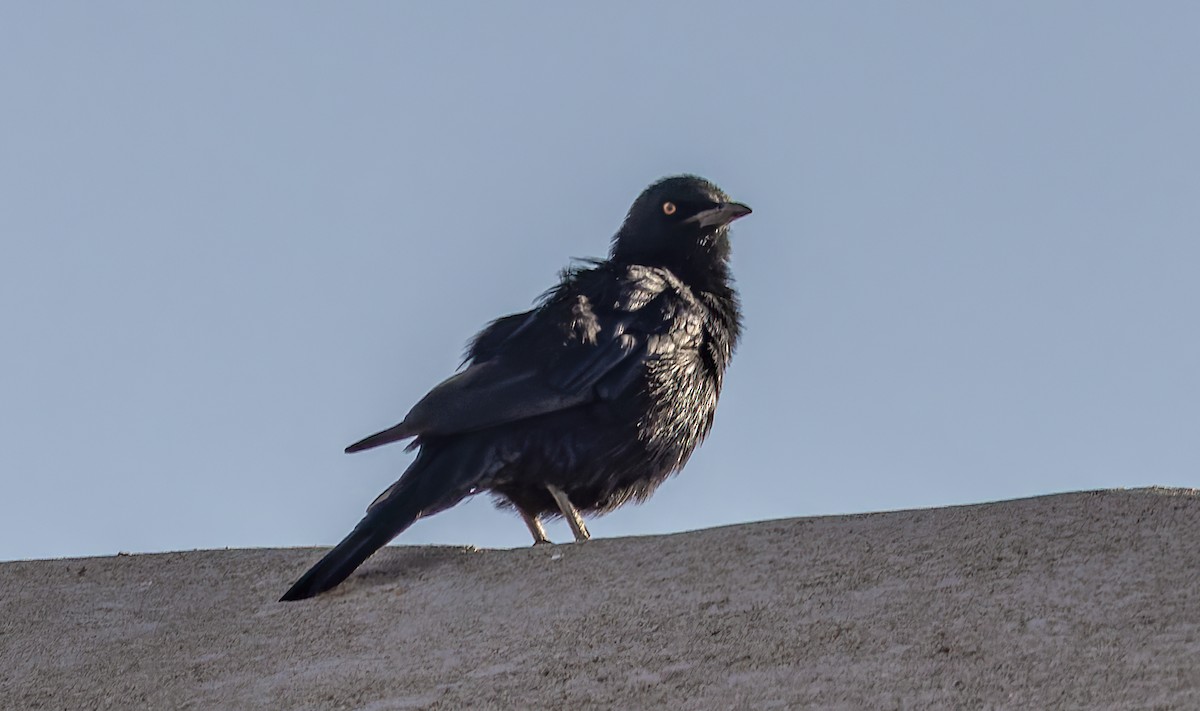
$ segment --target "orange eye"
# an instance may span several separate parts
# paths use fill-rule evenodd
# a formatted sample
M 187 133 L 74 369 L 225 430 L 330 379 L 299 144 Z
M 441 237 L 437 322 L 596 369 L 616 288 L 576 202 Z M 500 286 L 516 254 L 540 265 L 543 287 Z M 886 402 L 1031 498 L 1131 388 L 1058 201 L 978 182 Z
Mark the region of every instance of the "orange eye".
M 667 202 L 663 203 L 662 208 L 664 214 L 668 215 L 673 215 L 677 209 L 676 205 L 672 202 Z

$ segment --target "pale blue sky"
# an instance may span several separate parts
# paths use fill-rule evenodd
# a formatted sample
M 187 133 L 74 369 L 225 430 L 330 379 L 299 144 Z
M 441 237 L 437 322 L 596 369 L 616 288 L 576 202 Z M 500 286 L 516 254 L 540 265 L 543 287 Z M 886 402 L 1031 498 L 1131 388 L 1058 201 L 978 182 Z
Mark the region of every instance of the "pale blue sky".
M 492 317 L 526 308 L 571 256 L 602 255 L 629 203 L 646 184 L 669 173 L 699 172 L 756 210 L 735 229 L 735 263 L 748 323 L 709 442 L 651 502 L 592 522 L 597 537 L 667 532 L 768 518 L 943 505 L 1093 488 L 1200 482 L 1200 8 L 1197 3 L 1002 3 L 352 3 L 6 3 L 0 6 L 0 327 L 0 560 L 196 548 L 334 544 L 411 459 L 399 446 L 347 457 L 344 445 L 400 419 L 414 401 L 456 367 L 463 342 Z M 414 526 L 398 542 L 527 545 L 523 524 L 480 498 Z

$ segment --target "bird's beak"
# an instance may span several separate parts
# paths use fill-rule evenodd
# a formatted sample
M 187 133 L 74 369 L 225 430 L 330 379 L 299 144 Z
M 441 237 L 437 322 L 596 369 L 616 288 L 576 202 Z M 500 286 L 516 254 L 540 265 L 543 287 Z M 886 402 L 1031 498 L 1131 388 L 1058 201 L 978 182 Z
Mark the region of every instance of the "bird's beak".
M 751 208 L 746 205 L 735 202 L 726 202 L 699 213 L 687 219 L 684 223 L 693 223 L 703 228 L 724 226 L 735 220 L 745 216 L 752 212 Z

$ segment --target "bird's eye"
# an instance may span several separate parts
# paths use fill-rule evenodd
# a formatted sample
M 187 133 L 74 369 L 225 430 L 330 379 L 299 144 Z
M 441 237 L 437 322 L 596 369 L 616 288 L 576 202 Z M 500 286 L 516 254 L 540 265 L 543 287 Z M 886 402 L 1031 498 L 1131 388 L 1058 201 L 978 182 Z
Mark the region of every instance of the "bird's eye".
M 662 208 L 664 214 L 668 215 L 673 215 L 677 209 L 676 205 L 672 202 L 668 201 L 663 203 Z

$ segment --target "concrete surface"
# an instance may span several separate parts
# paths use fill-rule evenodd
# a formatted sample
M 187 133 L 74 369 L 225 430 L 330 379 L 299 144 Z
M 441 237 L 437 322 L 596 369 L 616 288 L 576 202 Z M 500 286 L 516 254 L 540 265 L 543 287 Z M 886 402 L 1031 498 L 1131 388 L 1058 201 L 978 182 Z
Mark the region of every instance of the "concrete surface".
M 480 551 L 437 547 L 393 547 L 380 552 L 341 588 L 313 601 L 277 604 L 276 599 L 322 552 L 316 549 L 207 551 L 0 564 L 0 706 L 6 709 L 665 708 L 1140 708 L 1200 709 L 1200 491 L 1147 489 L 1058 495 L 975 506 L 764 522 L 657 537 L 603 540 L 533 549 Z

